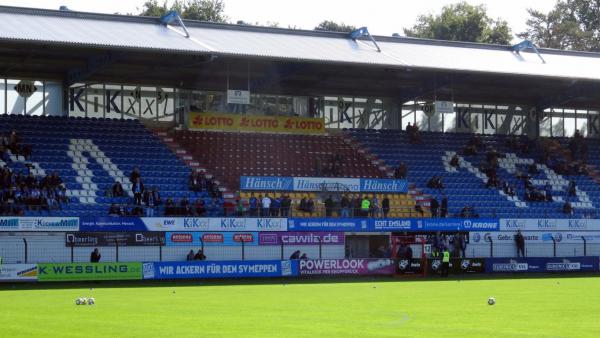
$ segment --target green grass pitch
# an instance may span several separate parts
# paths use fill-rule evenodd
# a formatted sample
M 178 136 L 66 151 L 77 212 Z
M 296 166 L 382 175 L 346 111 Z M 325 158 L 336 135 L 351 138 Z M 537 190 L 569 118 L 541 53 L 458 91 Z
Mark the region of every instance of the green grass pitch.
M 102 283 L 15 285 L 0 285 L 0 337 L 301 337 L 583 337 L 600 337 L 600 277 L 533 277 L 527 278 L 445 280 L 364 279 L 289 280 L 158 283 Z M 97 301 L 95 306 L 75 306 L 75 298 L 92 296 Z M 488 306 L 487 299 L 491 296 L 496 297 L 496 305 Z

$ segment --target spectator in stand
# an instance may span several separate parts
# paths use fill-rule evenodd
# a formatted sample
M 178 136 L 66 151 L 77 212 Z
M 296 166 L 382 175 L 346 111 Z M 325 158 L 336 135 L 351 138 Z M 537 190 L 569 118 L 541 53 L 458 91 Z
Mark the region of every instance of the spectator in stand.
M 347 195 L 345 194 L 344 194 L 341 199 L 340 202 L 340 207 L 341 211 L 340 213 L 341 217 L 346 218 L 350 217 L 350 213 L 351 203 Z
M 441 218 L 445 218 L 447 217 L 448 209 L 448 200 L 446 195 L 441 195 L 443 196 L 441 201 L 440 208 L 440 216 Z
M 371 203 L 371 201 L 369 200 L 367 195 L 366 195 L 362 198 L 361 202 L 360 213 L 360 217 L 368 217 Z
M 329 195 L 327 199 L 324 201 L 325 213 L 325 217 L 332 217 L 332 214 L 334 209 L 335 203 L 334 203 L 332 195 Z
M 439 176 L 434 176 L 427 182 L 427 186 L 428 188 L 437 189 L 444 189 L 444 185 L 441 177 Z
M 292 202 L 290 198 L 287 194 L 285 194 L 282 199 L 281 204 L 281 216 L 284 217 L 289 217 L 290 215 L 290 211 Z
M 204 217 L 206 213 L 205 203 L 203 199 L 196 199 L 194 206 L 195 215 L 199 217 Z
M 235 202 L 235 216 L 238 217 L 244 217 L 245 211 L 244 204 L 242 200 L 238 198 Z
M 517 250 L 517 257 L 525 257 L 525 239 L 520 230 L 518 230 L 514 237 L 515 242 Z
M 515 195 L 514 187 L 507 182 L 509 181 L 505 181 L 503 184 L 502 189 L 503 187 L 503 192 L 507 195 L 512 197 L 513 196 Z
M 194 251 L 192 250 L 190 250 L 186 258 L 187 261 L 193 261 L 195 257 Z
M 299 259 L 302 260 L 307 260 L 310 258 L 308 258 L 306 253 L 302 253 L 302 254 Z
M 146 207 L 146 217 L 154 217 L 155 211 L 155 210 L 160 203 L 160 199 L 158 191 L 156 187 L 153 187 L 152 190 L 146 190 L 144 193 L 144 203 Z
M 113 184 L 112 189 L 112 196 L 115 197 L 123 197 L 124 195 L 124 191 L 120 181 L 117 181 Z
M 576 195 L 576 184 L 574 180 L 570 180 L 569 182 L 568 189 L 568 196 L 571 197 L 575 197 Z
M 261 210 L 261 217 L 269 217 L 271 204 L 272 202 L 267 193 L 262 199 L 261 202 L 262 209 Z
M 431 217 L 433 218 L 438 217 L 439 204 L 437 198 L 434 196 L 432 196 L 430 203 Z
M 410 121 L 406 128 L 406 130 L 408 134 L 410 143 L 416 144 L 414 143 L 420 143 L 420 132 L 418 127 L 416 124 L 411 126 Z
M 450 166 L 457 168 L 459 167 L 459 158 L 457 154 L 454 154 L 449 163 Z
M 395 170 L 394 174 L 394 178 L 399 179 L 406 179 L 407 175 L 408 169 L 405 163 L 403 162 L 401 162 L 397 168 Z
M 361 217 L 361 211 L 362 201 L 362 197 L 359 195 L 358 195 L 354 197 L 353 202 L 353 217 Z
M 468 205 L 468 206 L 463 207 L 463 208 L 460 213 L 460 217 L 463 218 L 478 218 L 479 216 L 475 211 L 473 207 Z
M 98 249 L 99 248 L 95 248 L 92 252 L 90 256 L 90 262 L 93 263 L 98 263 L 101 259 L 101 255 Z
M 110 207 L 108 212 L 109 216 L 120 216 L 120 209 L 117 205 L 113 203 Z
M 9 138 L 9 148 L 14 155 L 18 155 L 19 153 L 19 148 L 20 138 L 16 131 L 17 130 L 13 130 L 10 135 Z
M 258 215 L 258 205 L 259 201 L 257 199 L 254 195 L 254 193 L 251 193 L 251 195 L 249 199 L 249 205 L 248 212 L 250 217 L 257 217 Z
M 175 216 L 176 214 L 175 206 L 174 202 L 171 198 L 167 198 L 165 205 L 165 209 L 164 214 L 166 216 Z
M 199 173 L 193 171 L 190 173 L 189 180 L 189 189 L 194 192 L 196 196 L 202 190 L 202 186 L 200 182 L 199 175 Z
M 297 250 L 295 251 L 294 251 L 290 257 L 290 260 L 296 260 L 300 259 L 301 252 L 299 251 L 301 250 Z
M 132 185 L 132 190 L 134 197 L 134 203 L 137 205 L 141 205 L 143 193 L 144 193 L 144 185 L 139 176 L 134 180 L 134 181 Z
M 462 258 L 466 258 L 466 244 L 467 246 L 465 235 L 460 233 L 457 233 L 454 237 L 455 247 L 457 251 L 457 257 Z
M 390 201 L 388 195 L 385 195 L 382 201 L 382 207 L 383 217 L 386 218 L 387 218 L 390 211 Z
M 544 189 L 545 191 L 545 200 L 549 202 L 553 201 L 552 192 L 552 187 L 549 182 L 546 182 Z
M 129 178 L 131 183 L 133 184 L 138 180 L 136 179 L 141 178 L 140 170 L 136 165 L 132 171 Z
M 373 194 L 371 201 L 369 212 L 369 216 L 374 218 L 378 217 L 377 218 L 381 216 L 380 214 L 379 201 L 376 195 L 377 194 Z
M 187 196 L 185 196 L 180 200 L 179 211 L 179 215 L 186 216 L 191 216 L 193 215 L 193 211 L 190 204 L 189 200 Z
M 572 206 L 570 202 L 568 201 L 566 201 L 563 206 L 563 213 L 569 215 L 573 215 L 573 211 L 574 211 Z
M 282 202 L 281 196 L 278 198 L 274 196 L 274 197 L 271 202 L 270 212 L 270 216 L 273 217 L 279 217 L 281 208 L 281 200 Z

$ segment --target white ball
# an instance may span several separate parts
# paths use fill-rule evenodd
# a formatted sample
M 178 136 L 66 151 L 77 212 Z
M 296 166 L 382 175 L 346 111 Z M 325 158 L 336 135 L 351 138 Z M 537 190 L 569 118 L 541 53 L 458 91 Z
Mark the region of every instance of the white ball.
M 494 297 L 490 297 L 489 299 L 488 297 L 488 305 L 494 305 L 496 301 Z
M 77 298 L 75 302 L 76 305 L 81 305 L 81 299 L 79 298 Z
M 88 305 L 93 305 L 95 304 L 95 300 L 94 298 L 90 298 L 86 301 L 88 301 Z
M 83 297 L 85 298 L 81 298 L 81 303 L 82 305 L 86 305 L 87 303 L 87 298 Z

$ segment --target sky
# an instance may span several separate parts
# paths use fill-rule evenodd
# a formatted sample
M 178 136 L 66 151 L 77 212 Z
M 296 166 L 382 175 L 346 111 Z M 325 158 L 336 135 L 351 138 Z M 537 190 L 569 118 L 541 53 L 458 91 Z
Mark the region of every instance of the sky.
M 445 5 L 455 3 L 460 0 L 422 0 L 418 1 L 396 0 L 369 0 L 365 1 L 345 0 L 225 0 L 225 13 L 231 22 L 242 20 L 252 23 L 258 22 L 262 24 L 276 22 L 281 27 L 293 27 L 312 30 L 322 20 L 331 20 L 353 25 L 359 27 L 366 26 L 372 35 L 391 35 L 395 33 L 403 34 L 402 29 L 411 27 L 420 14 L 436 14 Z M 0 5 L 57 9 L 62 5 L 68 6 L 70 10 L 105 13 L 138 13 L 144 0 L 0 0 Z M 525 23 L 528 17 L 527 9 L 532 8 L 546 12 L 553 8 L 557 0 L 467 0 L 468 3 L 475 5 L 483 4 L 487 7 L 489 16 L 493 18 L 502 18 L 508 22 L 514 33 L 523 32 L 526 27 Z

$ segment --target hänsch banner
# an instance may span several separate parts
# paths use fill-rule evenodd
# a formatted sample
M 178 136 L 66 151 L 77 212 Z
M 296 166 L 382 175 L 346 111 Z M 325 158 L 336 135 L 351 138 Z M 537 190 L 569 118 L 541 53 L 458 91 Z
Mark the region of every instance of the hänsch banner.
M 79 217 L 0 217 L 0 231 L 22 231 L 26 232 L 33 231 L 40 231 L 47 232 L 56 231 L 60 232 L 65 231 L 79 231 Z
M 523 273 L 530 272 L 597 272 L 599 269 L 599 262 L 598 257 L 563 257 L 553 258 L 535 257 L 533 258 L 489 258 L 485 260 L 485 264 L 486 272 L 491 273 L 501 272 L 502 273 L 511 272 Z
M 524 231 L 600 231 L 600 219 L 500 219 L 500 231 L 515 231 L 519 230 Z
M 298 261 L 274 261 L 202 261 L 180 262 L 155 262 L 143 264 L 143 279 L 185 279 L 208 278 L 233 278 L 256 277 L 285 277 L 298 275 Z
M 68 247 L 74 246 L 75 247 L 116 246 L 118 241 L 118 246 L 160 246 L 165 244 L 165 232 L 68 232 L 65 237 L 65 245 Z
M 406 193 L 408 190 L 408 184 L 407 180 L 391 179 L 348 178 L 314 177 L 289 177 L 267 176 L 240 176 L 240 190 L 268 191 L 322 191 L 325 189 L 332 191 L 371 192 Z
M 259 233 L 255 232 L 166 232 L 166 246 L 173 246 L 234 246 L 249 245 L 258 245 Z
M 221 218 L 181 217 L 128 218 L 112 217 L 106 217 L 94 218 L 84 217 L 81 222 L 81 231 L 92 232 L 101 231 L 105 232 L 124 231 L 212 231 L 217 232 L 240 231 L 287 231 L 287 218 L 232 218 L 225 217 Z
M 258 234 L 258 239 L 259 245 L 345 245 L 345 234 L 342 232 L 262 232 Z
M 326 259 L 322 260 L 299 260 L 299 272 L 301 276 L 304 275 L 392 275 L 395 271 L 394 261 L 391 259 Z

